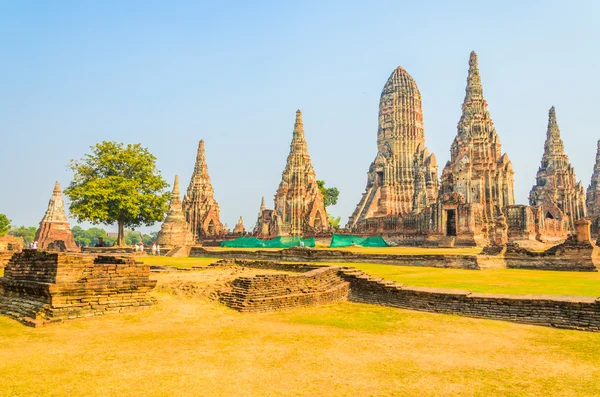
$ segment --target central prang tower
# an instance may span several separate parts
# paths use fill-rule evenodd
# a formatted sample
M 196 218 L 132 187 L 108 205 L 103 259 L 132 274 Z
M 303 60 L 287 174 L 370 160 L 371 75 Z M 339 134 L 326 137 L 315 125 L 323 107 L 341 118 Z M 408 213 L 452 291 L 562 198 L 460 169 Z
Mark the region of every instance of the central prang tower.
M 436 200 L 438 188 L 438 174 L 437 164 L 434 154 L 430 155 L 425 147 L 425 143 L 421 95 L 415 81 L 404 68 L 398 67 L 392 73 L 385 84 L 380 97 L 377 139 L 378 154 L 369 169 L 366 189 L 361 200 L 349 220 L 348 227 L 353 228 L 368 218 L 392 216 L 401 216 L 420 211 Z

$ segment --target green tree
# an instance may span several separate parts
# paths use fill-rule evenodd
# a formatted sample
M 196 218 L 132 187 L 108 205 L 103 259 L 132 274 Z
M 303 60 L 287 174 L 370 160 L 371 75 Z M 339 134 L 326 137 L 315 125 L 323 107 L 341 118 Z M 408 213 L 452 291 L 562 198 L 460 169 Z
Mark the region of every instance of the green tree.
M 94 224 L 118 225 L 118 246 L 124 246 L 124 227 L 150 226 L 159 221 L 163 220 L 168 207 L 169 193 L 163 191 L 169 186 L 156 167 L 156 158 L 145 148 L 138 144 L 129 144 L 125 146 L 123 143 L 103 141 L 91 147 L 91 153 L 86 155 L 80 160 L 71 160 L 70 167 L 74 174 L 74 178 L 64 193 L 71 199 L 70 211 L 78 221 L 88 221 Z
M 2 214 L 0 214 L 0 237 L 4 236 L 9 230 L 10 230 L 11 222 L 6 215 Z
M 318 187 L 322 194 L 324 198 L 324 204 L 326 208 L 337 203 L 338 198 L 339 194 L 339 190 L 335 187 L 327 188 L 325 186 L 325 181 L 321 180 L 317 180 Z
M 339 229 L 339 225 L 341 220 L 341 217 L 335 217 L 332 215 L 328 214 L 328 221 L 331 226 L 335 229 Z
M 8 234 L 14 236 L 18 237 L 22 237 L 24 241 L 26 248 L 34 240 L 37 230 L 35 226 L 26 227 L 21 225 L 20 227 L 9 230 Z

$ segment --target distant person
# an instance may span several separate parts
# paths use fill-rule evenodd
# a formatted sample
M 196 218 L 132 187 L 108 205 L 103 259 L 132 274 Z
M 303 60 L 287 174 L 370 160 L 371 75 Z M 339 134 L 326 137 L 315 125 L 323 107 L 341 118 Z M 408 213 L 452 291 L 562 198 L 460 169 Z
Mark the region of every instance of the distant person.
M 136 243 L 134 246 L 135 250 L 135 252 L 139 252 L 139 244 Z
M 158 243 L 156 246 L 156 255 L 159 256 L 160 256 L 160 246 Z
M 34 250 L 38 248 L 38 243 L 39 242 L 35 241 L 33 243 L 32 249 L 34 249 Z
M 144 246 L 142 242 L 139 243 L 140 251 L 140 252 L 144 253 Z
M 157 248 L 156 243 L 153 243 L 151 250 L 152 251 L 152 255 L 155 256 L 156 256 Z

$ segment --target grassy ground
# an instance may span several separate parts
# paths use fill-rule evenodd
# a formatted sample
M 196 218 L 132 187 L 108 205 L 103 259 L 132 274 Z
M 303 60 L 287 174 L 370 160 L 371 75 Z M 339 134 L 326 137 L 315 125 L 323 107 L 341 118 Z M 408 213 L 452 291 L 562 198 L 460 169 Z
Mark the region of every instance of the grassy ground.
M 476 292 L 517 294 L 547 294 L 587 296 L 600 297 L 600 272 L 571 272 L 503 269 L 479 271 L 456 269 L 445 269 L 377 264 L 351 263 L 346 263 L 342 265 L 355 267 L 373 276 L 399 282 L 405 285 L 444 288 L 464 289 Z M 329 263 L 333 266 L 339 266 L 339 263 Z
M 147 311 L 125 315 L 115 315 L 36 329 L 28 328 L 0 315 L 0 396 L 200 396 L 550 396 L 597 396 L 600 389 L 600 334 L 571 331 L 348 303 L 342 303 L 281 313 L 241 314 L 204 299 L 178 297 L 165 292 L 154 292 L 159 304 Z
M 177 257 L 155 256 L 144 256 L 140 257 L 136 257 L 136 259 L 146 264 L 151 265 L 165 265 L 172 266 L 180 268 L 189 268 L 193 266 L 207 266 L 219 260 L 220 259 L 208 258 Z
M 443 288 L 464 289 L 476 292 L 519 294 L 550 294 L 600 297 L 600 273 L 543 271 L 507 269 L 489 270 L 483 271 L 387 265 L 381 264 L 347 263 L 317 263 L 321 265 L 342 266 L 350 266 L 360 269 L 373 276 L 395 281 L 406 285 Z M 171 265 L 179 267 L 205 266 L 217 260 L 208 258 L 179 258 L 157 257 L 145 257 L 139 259 L 148 264 Z

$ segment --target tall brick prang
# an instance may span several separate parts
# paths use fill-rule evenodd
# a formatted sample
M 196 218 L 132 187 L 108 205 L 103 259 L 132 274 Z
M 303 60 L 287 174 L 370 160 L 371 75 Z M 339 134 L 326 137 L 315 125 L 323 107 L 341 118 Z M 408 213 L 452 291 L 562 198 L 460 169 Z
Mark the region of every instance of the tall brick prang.
M 420 212 L 424 207 L 424 203 L 436 201 L 439 186 L 437 161 L 434 155 L 429 153 L 425 145 L 423 115 L 420 92 L 415 81 L 404 68 L 398 67 L 389 77 L 381 93 L 379 108 L 379 123 L 377 137 L 377 155 L 369 169 L 366 189 L 348 223 L 348 227 L 353 228 L 369 218 L 391 216 L 401 216 L 414 212 Z

